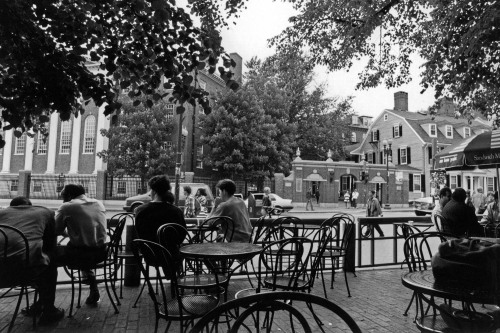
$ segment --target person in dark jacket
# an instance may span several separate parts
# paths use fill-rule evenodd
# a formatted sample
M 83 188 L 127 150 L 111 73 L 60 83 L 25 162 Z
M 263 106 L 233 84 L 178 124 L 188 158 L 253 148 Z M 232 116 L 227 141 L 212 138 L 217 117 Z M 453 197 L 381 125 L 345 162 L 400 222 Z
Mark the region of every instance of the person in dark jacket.
M 456 188 L 452 195 L 451 201 L 448 202 L 442 211 L 442 215 L 446 220 L 442 222 L 442 226 L 443 232 L 454 234 L 458 237 L 473 236 L 484 236 L 484 230 L 479 224 L 473 208 L 469 207 L 465 202 L 467 195 L 466 191 L 462 188 Z

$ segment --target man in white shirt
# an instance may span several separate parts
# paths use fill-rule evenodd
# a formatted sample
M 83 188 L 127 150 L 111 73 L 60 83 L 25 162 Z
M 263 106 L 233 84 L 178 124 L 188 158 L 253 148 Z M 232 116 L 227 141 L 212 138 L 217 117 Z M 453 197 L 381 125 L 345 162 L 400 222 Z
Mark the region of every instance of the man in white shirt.
M 86 301 L 87 304 L 97 304 L 100 299 L 95 276 L 90 267 L 104 260 L 106 256 L 106 234 L 107 222 L 104 207 L 102 203 L 94 199 L 86 197 L 83 186 L 74 184 L 67 184 L 61 193 L 63 199 L 63 203 L 56 212 L 55 219 L 56 234 L 69 236 L 69 241 L 67 246 L 59 247 L 57 260 L 59 265 L 77 264 L 81 267 L 89 266 L 89 269 L 82 269 L 82 272 L 88 281 L 90 288 L 90 294 Z
M 352 206 L 353 208 L 357 208 L 357 200 L 359 196 L 359 193 L 356 188 L 355 188 L 352 193 L 351 195 L 352 201 Z

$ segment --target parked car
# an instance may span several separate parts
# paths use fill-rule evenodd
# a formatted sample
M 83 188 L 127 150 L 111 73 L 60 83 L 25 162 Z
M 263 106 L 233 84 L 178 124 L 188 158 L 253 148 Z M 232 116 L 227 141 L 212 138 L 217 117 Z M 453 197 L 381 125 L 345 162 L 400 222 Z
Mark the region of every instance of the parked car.
M 431 196 L 432 197 L 425 197 L 413 200 L 414 211 L 417 216 L 420 216 L 431 215 L 433 210 L 435 206 L 435 198 Z
M 281 209 L 286 212 L 292 210 L 294 207 L 291 199 L 286 199 L 282 198 L 276 194 L 270 192 L 269 196 L 271 200 L 272 207 Z M 256 201 L 256 203 L 259 207 L 262 203 L 262 201 L 264 194 L 264 193 L 253 193 L 253 195 Z M 247 205 L 248 207 L 248 202 Z
M 178 205 L 180 209 L 184 209 L 185 199 L 183 188 L 183 186 L 190 186 L 192 190 L 192 195 L 196 194 L 197 190 L 201 188 L 204 188 L 207 194 L 207 211 L 210 213 L 214 205 L 214 197 L 210 188 L 207 184 L 201 183 L 180 183 L 179 201 Z M 134 212 L 135 208 L 143 204 L 151 201 L 150 191 L 146 192 L 148 193 L 130 197 L 125 200 L 125 204 L 122 208 L 127 212 Z

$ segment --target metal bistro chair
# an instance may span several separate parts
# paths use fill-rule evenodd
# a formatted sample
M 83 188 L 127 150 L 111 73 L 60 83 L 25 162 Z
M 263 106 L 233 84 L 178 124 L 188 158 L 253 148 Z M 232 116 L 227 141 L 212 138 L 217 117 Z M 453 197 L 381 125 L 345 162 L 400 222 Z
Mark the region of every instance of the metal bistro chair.
M 348 297 L 351 297 L 351 295 L 348 283 L 346 267 L 346 258 L 351 250 L 350 245 L 355 229 L 354 218 L 348 214 L 340 214 L 334 216 L 331 218 L 324 221 L 322 226 L 328 226 L 332 228 L 332 234 L 330 238 L 330 244 L 326 245 L 325 250 L 321 255 L 323 259 L 320 264 L 319 269 L 324 285 L 324 272 L 326 269 L 326 260 L 330 260 L 331 264 L 331 284 L 330 288 L 333 289 L 333 282 L 335 279 L 335 269 L 340 266 L 340 261 L 342 261 L 342 268 L 348 293 Z M 326 295 L 326 290 L 324 290 L 324 291 Z
M 12 226 L 0 224 L 0 299 L 14 297 L 18 297 L 15 309 L 9 324 L 1 329 L 2 330 L 8 326 L 8 333 L 12 330 L 16 319 L 23 296 L 26 296 L 27 307 L 29 304 L 28 293 L 30 286 L 34 285 L 34 276 L 29 272 L 30 262 L 30 252 L 28 240 L 22 231 Z M 15 258 L 15 261 L 8 257 L 8 251 L 21 251 L 21 262 L 19 262 L 19 258 Z M 35 330 L 37 316 L 33 315 L 33 327 Z M 34 303 L 36 303 L 38 294 L 35 287 Z M 14 268 L 19 268 L 19 274 L 12 274 L 12 272 L 18 270 Z
M 260 332 L 263 325 L 266 332 L 279 331 L 282 324 L 288 321 L 292 332 L 301 332 L 310 333 L 318 331 L 318 327 L 312 326 L 312 323 L 303 315 L 304 303 L 313 305 L 321 309 L 321 316 L 338 327 L 339 331 L 361 333 L 361 330 L 352 317 L 344 310 L 337 305 L 326 299 L 315 295 L 286 291 L 281 291 L 262 294 L 256 294 L 230 301 L 222 304 L 205 315 L 194 326 L 190 333 L 226 331 L 224 326 L 218 326 L 228 324 L 224 319 L 228 313 L 237 313 L 234 321 L 229 322 L 230 328 L 228 333 L 245 332 Z M 264 311 L 267 315 L 262 318 L 259 313 Z M 270 316 L 275 320 L 268 320 Z
M 185 294 L 184 290 L 180 289 L 176 279 L 178 279 L 176 265 L 173 258 L 167 249 L 159 244 L 149 241 L 139 239 L 133 241 L 133 252 L 140 264 L 140 268 L 146 280 L 150 297 L 153 302 L 156 316 L 155 327 L 155 332 L 157 332 L 160 318 L 167 320 L 167 326 L 164 332 L 168 332 L 172 321 L 178 321 L 181 333 L 185 332 L 190 324 L 196 319 L 201 317 L 219 304 L 220 295 L 216 294 Z M 161 278 L 157 279 L 160 286 L 160 292 L 156 295 L 149 273 L 146 271 L 146 267 L 154 269 L 157 277 L 170 277 L 170 286 L 168 287 L 165 279 Z M 142 262 L 141 257 L 143 257 L 145 264 Z
M 127 218 L 121 218 L 115 227 L 108 229 L 108 235 L 110 240 L 106 245 L 106 252 L 104 260 L 99 262 L 81 262 L 69 264 L 64 267 L 66 272 L 71 279 L 72 293 L 69 317 L 73 317 L 73 311 L 75 295 L 75 283 L 78 283 L 78 295 L 77 308 L 81 308 L 81 299 L 82 283 L 81 270 L 91 269 L 97 271 L 96 278 L 97 282 L 104 282 L 108 296 L 116 314 L 120 313 L 119 312 L 117 305 L 121 305 L 116 291 L 117 271 L 119 267 L 118 254 L 121 249 L 121 239 Z
M 409 271 L 412 272 L 431 269 L 431 258 L 437 250 L 439 244 L 455 237 L 453 235 L 439 232 L 421 232 L 409 235 L 406 239 L 404 245 L 404 252 L 405 258 Z M 404 314 L 407 315 L 409 309 L 414 299 L 416 303 L 416 311 L 415 320 L 419 329 L 425 332 L 439 332 L 447 327 L 447 326 L 437 313 L 435 308 L 433 308 L 433 315 L 426 315 L 430 307 L 430 303 L 434 303 L 433 299 L 428 303 L 429 305 L 425 313 L 422 306 L 420 306 L 421 314 L 421 318 L 417 319 L 419 311 L 419 305 L 422 301 L 419 298 L 416 292 L 414 292 Z

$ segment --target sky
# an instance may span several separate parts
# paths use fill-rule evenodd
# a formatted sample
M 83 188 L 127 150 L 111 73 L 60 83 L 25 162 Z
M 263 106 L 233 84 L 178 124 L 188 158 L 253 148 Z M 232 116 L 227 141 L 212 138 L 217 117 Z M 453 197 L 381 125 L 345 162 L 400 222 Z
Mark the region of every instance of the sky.
M 235 24 L 230 23 L 229 28 L 222 30 L 223 46 L 228 53 L 237 52 L 243 59 L 244 63 L 254 56 L 264 58 L 273 54 L 275 50 L 268 47 L 267 40 L 278 34 L 289 25 L 288 18 L 293 15 L 294 11 L 290 3 L 267 0 L 248 0 L 247 8 L 242 10 L 240 17 L 234 20 Z M 425 110 L 434 103 L 434 92 L 430 89 L 423 94 L 419 94 L 422 89 L 419 85 L 420 78 L 418 65 L 414 64 L 411 71 L 413 77 L 412 82 L 397 89 L 388 89 L 382 86 L 368 90 L 355 90 L 355 86 L 358 81 L 358 74 L 363 66 L 356 62 L 349 72 L 345 71 L 329 72 L 324 68 L 317 67 L 315 82 L 319 83 L 327 82 L 327 97 L 341 97 L 354 96 L 353 107 L 355 114 L 376 117 L 385 109 L 392 109 L 394 105 L 394 93 L 398 91 L 408 91 L 409 111 Z M 415 57 L 416 63 L 422 63 L 421 59 Z

